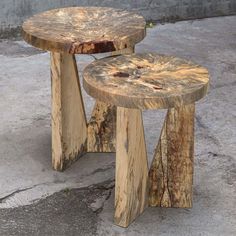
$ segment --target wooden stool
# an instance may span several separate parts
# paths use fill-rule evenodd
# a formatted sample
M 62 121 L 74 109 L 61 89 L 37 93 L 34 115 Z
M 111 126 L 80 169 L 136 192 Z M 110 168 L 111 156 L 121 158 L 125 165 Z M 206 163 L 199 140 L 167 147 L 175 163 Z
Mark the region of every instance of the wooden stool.
M 115 223 L 126 228 L 147 206 L 149 201 L 149 206 L 174 207 L 188 208 L 192 206 L 193 161 L 194 149 L 194 120 L 195 102 L 203 97 L 206 93 L 208 88 L 209 76 L 206 69 L 185 60 L 168 56 L 152 54 L 134 54 L 102 59 L 91 64 L 84 70 L 84 87 L 88 94 L 103 102 L 117 106 L 117 140 L 116 163 L 115 208 Z M 167 107 L 168 111 L 161 135 L 150 170 L 148 168 L 146 149 L 141 109 L 159 109 Z
M 101 102 L 97 102 L 93 111 L 91 121 L 87 124 L 75 58 L 74 54 L 90 54 L 110 52 L 114 54 L 124 54 L 133 52 L 135 44 L 141 41 L 145 36 L 146 31 L 145 29 L 146 23 L 142 16 L 122 10 L 109 8 L 89 7 L 74 7 L 52 10 L 36 15 L 28 20 L 23 25 L 23 36 L 26 42 L 34 46 L 51 52 L 52 105 L 52 161 L 54 169 L 60 171 L 66 168 L 80 156 L 87 152 L 115 152 L 115 132 L 116 110 L 114 106 L 107 105 Z

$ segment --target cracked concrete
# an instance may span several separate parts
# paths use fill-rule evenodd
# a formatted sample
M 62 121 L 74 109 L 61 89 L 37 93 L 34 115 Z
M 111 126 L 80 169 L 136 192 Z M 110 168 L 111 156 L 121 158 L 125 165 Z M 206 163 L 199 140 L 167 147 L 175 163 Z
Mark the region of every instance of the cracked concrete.
M 47 198 L 39 201 L 29 206 L 25 206 L 0 210 L 1 214 L 0 223 L 0 234 L 5 236 L 20 235 L 41 235 L 43 236 L 48 235 L 56 236 L 63 235 L 85 235 L 92 236 L 96 234 L 98 218 L 98 214 L 102 211 L 104 202 L 108 199 L 114 186 L 114 182 L 110 183 L 110 181 L 94 185 L 88 188 L 72 189 L 66 189 Z M 93 202 L 95 198 L 97 202 Z M 80 232 L 77 234 L 74 232 Z
M 192 209 L 171 209 L 149 208 L 127 229 L 123 229 L 113 224 L 114 203 L 114 173 L 115 161 L 114 154 L 87 154 L 79 160 L 70 168 L 61 174 L 51 169 L 50 149 L 51 143 L 50 118 L 50 87 L 49 54 L 30 47 L 21 41 L 0 41 L 0 107 L 1 111 L 0 138 L 0 157 L 1 161 L 0 170 L 0 235 L 126 235 L 130 236 L 135 235 L 193 235 L 236 236 L 236 128 L 236 24 L 236 16 L 191 21 L 180 22 L 173 24 L 158 25 L 148 30 L 147 38 L 137 46 L 137 52 L 156 52 L 174 55 L 188 59 L 207 67 L 211 75 L 211 82 L 208 96 L 196 104 L 196 114 L 194 194 L 194 204 Z M 144 111 L 144 119 L 147 146 L 150 164 L 166 111 Z M 77 56 L 80 73 L 88 62 L 94 61 L 94 56 Z M 94 100 L 83 92 L 88 117 L 90 116 Z M 95 55 L 99 58 L 104 55 Z

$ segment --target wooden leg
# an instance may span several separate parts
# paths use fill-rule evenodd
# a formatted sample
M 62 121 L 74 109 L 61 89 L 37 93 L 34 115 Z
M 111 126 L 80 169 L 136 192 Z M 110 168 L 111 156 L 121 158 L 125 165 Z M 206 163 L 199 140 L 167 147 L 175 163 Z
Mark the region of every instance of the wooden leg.
M 116 107 L 112 105 L 110 105 L 97 101 L 94 108 L 88 127 L 88 152 L 115 152 L 115 148 L 116 128 Z
M 68 167 L 73 162 L 86 151 L 87 131 L 87 127 L 80 86 L 76 62 L 74 55 L 55 53 L 51 53 L 51 67 L 52 89 L 52 165 L 55 170 L 61 171 Z
M 116 164 L 116 173 L 115 196 L 115 223 L 120 226 L 126 227 L 137 217 L 144 211 L 148 204 L 147 192 L 148 190 L 147 186 L 148 178 L 148 167 L 143 124 L 141 111 L 136 109 L 130 109 L 118 107 L 117 110 L 117 141 Z
M 91 119 L 89 123 L 88 124 L 88 139 L 87 146 L 88 152 L 115 152 L 116 148 L 116 107 L 112 105 L 106 104 L 102 102 L 98 101 L 96 101 L 96 103 L 92 113 Z M 128 48 L 120 51 L 112 52 L 112 55 L 129 54 L 134 52 L 134 48 Z
M 156 150 L 149 174 L 149 205 L 152 206 L 168 207 L 191 208 L 192 206 L 192 194 L 193 172 L 194 141 L 194 122 L 195 104 L 187 105 L 178 108 L 169 109 L 166 118 L 162 131 L 160 139 L 158 144 Z

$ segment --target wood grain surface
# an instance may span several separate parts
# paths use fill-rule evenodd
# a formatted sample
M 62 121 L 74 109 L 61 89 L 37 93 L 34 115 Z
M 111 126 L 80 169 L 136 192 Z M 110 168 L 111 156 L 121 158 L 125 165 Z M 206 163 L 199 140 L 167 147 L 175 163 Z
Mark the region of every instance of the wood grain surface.
M 120 226 L 127 227 L 136 217 L 140 215 L 147 206 L 148 200 L 147 196 L 148 168 L 146 148 L 143 125 L 142 112 L 137 109 L 130 109 L 118 107 L 117 110 L 117 141 L 116 164 L 116 174 L 115 197 L 115 223 Z
M 202 98 L 206 93 L 208 89 L 209 77 L 208 71 L 202 67 L 185 60 L 169 56 L 154 54 L 134 54 L 130 55 L 124 55 L 98 60 L 87 66 L 84 72 L 84 87 L 88 94 L 101 101 L 123 107 L 132 108 L 146 109 L 169 108 L 192 103 Z
M 137 14 L 123 10 L 110 8 L 94 7 L 71 7 L 67 8 L 55 9 L 38 14 L 25 21 L 23 25 L 23 37 L 25 41 L 34 46 L 42 49 L 57 52 L 64 52 L 72 54 L 85 54 L 109 52 L 132 47 L 143 39 L 146 34 L 146 23 L 143 17 Z
M 116 108 L 114 105 L 110 105 L 102 102 L 96 101 L 96 102 L 90 121 L 88 125 L 88 134 L 87 151 L 90 152 L 115 152 L 116 136 Z
M 192 195 L 193 173 L 194 140 L 194 115 L 195 107 L 194 103 L 189 105 L 186 105 L 179 108 L 175 108 L 169 109 L 166 118 L 162 131 L 160 139 L 158 144 L 156 150 L 149 174 L 149 206 L 172 207 L 188 208 L 192 207 Z
M 86 152 L 87 146 L 87 127 L 83 103 L 81 95 L 81 92 L 76 63 L 74 55 L 55 53 L 51 53 L 51 67 L 52 89 L 52 162 L 54 170 L 62 171 Z

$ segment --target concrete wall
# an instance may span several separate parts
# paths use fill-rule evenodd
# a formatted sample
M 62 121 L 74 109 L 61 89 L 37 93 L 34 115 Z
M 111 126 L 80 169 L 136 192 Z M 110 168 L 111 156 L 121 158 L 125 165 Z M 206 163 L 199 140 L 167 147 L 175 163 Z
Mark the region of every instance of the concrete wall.
M 19 30 L 23 20 L 36 13 L 50 9 L 67 6 L 73 6 L 77 5 L 82 6 L 106 6 L 119 8 L 130 9 L 141 13 L 147 20 L 173 21 L 177 20 L 199 18 L 215 16 L 228 15 L 236 14 L 236 0 L 0 0 L 0 37 L 8 36 Z

